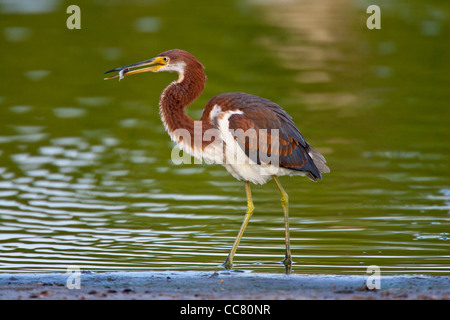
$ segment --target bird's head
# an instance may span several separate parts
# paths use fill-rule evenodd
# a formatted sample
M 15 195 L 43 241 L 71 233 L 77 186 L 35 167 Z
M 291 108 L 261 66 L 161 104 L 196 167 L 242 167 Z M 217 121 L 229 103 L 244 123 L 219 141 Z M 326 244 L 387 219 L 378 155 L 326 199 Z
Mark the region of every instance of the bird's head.
M 173 49 L 162 53 L 153 58 L 140 62 L 109 70 L 104 74 L 118 71 L 120 74 L 105 78 L 105 80 L 113 79 L 119 77 L 119 80 L 127 76 L 140 73 L 149 72 L 177 72 L 179 75 L 178 83 L 183 80 L 185 71 L 187 66 L 192 66 L 203 69 L 203 65 L 192 55 L 189 52 L 177 49 Z

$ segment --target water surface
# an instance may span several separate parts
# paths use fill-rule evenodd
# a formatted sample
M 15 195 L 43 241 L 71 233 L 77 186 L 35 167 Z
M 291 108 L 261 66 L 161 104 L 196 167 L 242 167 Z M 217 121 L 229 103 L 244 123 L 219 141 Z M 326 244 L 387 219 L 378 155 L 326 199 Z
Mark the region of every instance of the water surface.
M 197 120 L 208 98 L 223 92 L 241 91 L 263 96 L 277 102 L 291 114 L 306 139 L 325 155 L 332 172 L 317 184 L 301 177 L 280 179 L 290 198 L 291 242 L 295 273 L 365 273 L 368 265 L 378 265 L 385 274 L 450 274 L 449 225 L 450 220 L 449 147 L 449 5 L 442 2 L 382 1 L 382 30 L 368 30 L 365 25 L 367 1 L 311 1 L 293 2 L 251 1 L 192 2 L 182 1 L 109 1 L 81 2 L 82 30 L 67 30 L 65 1 L 33 1 L 0 1 L 0 68 L 2 76 L 0 92 L 0 272 L 64 271 L 72 264 L 91 271 L 138 270 L 220 270 L 241 224 L 246 207 L 244 184 L 233 179 L 223 167 L 194 164 L 174 166 L 170 158 L 173 146 L 161 123 L 158 112 L 159 93 L 174 79 L 174 74 L 144 74 L 118 81 L 103 81 L 103 71 L 150 58 L 173 47 L 188 50 L 205 64 L 208 81 L 204 93 L 188 111 Z M 255 211 L 235 258 L 235 269 L 257 272 L 283 272 L 284 226 L 279 194 L 274 183 L 252 187 Z

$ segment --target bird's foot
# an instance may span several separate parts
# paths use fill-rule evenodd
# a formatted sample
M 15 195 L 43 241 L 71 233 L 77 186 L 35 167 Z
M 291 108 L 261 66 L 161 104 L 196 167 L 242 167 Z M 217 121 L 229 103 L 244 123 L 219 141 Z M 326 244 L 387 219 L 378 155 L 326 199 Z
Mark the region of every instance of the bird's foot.
M 232 261 L 231 261 L 227 258 L 223 264 L 222 265 L 225 269 L 226 270 L 230 271 L 231 269 L 232 271 Z
M 286 256 L 284 260 L 281 262 L 284 264 L 285 268 L 285 272 L 286 274 L 290 274 L 292 269 L 292 266 L 293 262 L 291 256 L 289 255 L 290 256 Z

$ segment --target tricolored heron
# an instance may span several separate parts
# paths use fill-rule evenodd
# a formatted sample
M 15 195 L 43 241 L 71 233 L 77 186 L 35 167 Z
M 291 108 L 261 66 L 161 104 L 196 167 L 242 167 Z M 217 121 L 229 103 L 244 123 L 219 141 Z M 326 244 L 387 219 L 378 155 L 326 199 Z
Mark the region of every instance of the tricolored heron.
M 260 97 L 243 93 L 226 93 L 215 96 L 206 104 L 200 121 L 195 121 L 186 114 L 185 110 L 203 91 L 206 80 L 203 66 L 191 53 L 178 49 L 174 49 L 162 53 L 151 59 L 110 70 L 104 73 L 119 71 L 119 74 L 105 79 L 119 78 L 145 72 L 178 72 L 178 79 L 167 86 L 161 94 L 159 107 L 162 121 L 166 130 L 173 141 L 189 154 L 210 163 L 217 163 L 223 165 L 235 179 L 244 180 L 247 199 L 247 209 L 244 220 L 233 245 L 224 263 L 225 269 L 231 269 L 234 256 L 245 229 L 254 210 L 250 187 L 250 183 L 263 184 L 273 178 L 281 194 L 281 202 L 284 213 L 286 252 L 283 262 L 286 267 L 286 273 L 290 272 L 292 261 L 290 247 L 289 226 L 288 197 L 277 176 L 290 175 L 304 175 L 314 181 L 322 178 L 321 173 L 326 173 L 330 171 L 323 156 L 306 142 L 290 116 L 277 104 Z M 201 141 L 194 139 L 200 133 Z

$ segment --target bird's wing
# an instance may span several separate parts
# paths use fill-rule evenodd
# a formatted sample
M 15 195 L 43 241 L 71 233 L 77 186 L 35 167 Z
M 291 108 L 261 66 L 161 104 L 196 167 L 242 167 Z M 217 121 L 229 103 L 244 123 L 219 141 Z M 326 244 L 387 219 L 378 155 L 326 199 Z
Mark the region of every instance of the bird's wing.
M 320 179 L 321 175 L 318 169 L 308 153 L 311 148 L 295 125 L 290 116 L 279 106 L 269 100 L 258 97 L 253 95 L 232 93 L 220 95 L 221 99 L 214 103 L 223 105 L 222 111 L 239 111 L 228 117 L 228 126 L 238 144 L 243 150 L 248 157 L 258 164 L 269 162 L 284 168 L 306 172 L 311 179 Z M 275 159 L 277 163 L 272 162 Z

